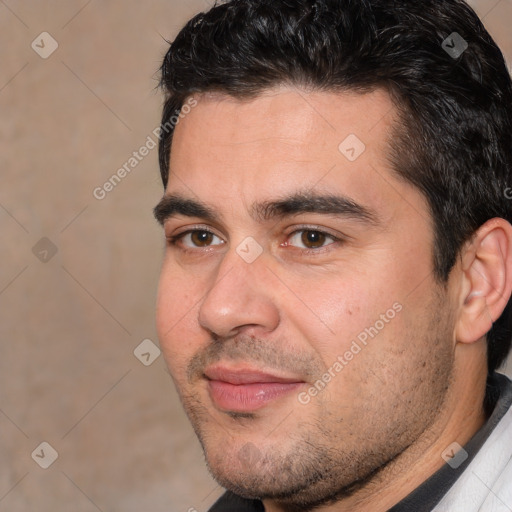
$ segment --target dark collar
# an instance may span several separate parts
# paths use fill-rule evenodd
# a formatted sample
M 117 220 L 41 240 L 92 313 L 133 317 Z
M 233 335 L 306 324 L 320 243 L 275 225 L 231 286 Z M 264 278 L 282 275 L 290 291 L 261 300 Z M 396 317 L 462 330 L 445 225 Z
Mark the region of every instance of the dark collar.
M 468 453 L 468 458 L 458 467 L 454 469 L 446 463 L 440 469 L 396 505 L 387 512 L 430 512 L 449 490 L 465 470 L 512 404 L 512 381 L 502 374 L 495 373 L 488 377 L 487 386 L 487 397 L 492 413 L 484 425 L 480 428 L 463 448 Z

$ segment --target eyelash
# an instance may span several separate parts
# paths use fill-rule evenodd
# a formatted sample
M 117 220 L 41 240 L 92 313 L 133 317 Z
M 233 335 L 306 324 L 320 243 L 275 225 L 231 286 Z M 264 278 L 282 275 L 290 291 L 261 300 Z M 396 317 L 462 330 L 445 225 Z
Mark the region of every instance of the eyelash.
M 298 233 L 307 232 L 307 231 L 323 235 L 333 240 L 333 242 L 318 248 L 312 249 L 304 249 L 296 247 L 297 250 L 302 254 L 307 254 L 309 255 L 323 253 L 331 245 L 339 244 L 343 239 L 332 234 L 317 228 L 309 226 L 301 226 L 300 228 L 295 230 L 287 235 L 287 240 L 291 238 Z M 200 229 L 196 228 L 194 229 L 190 229 L 174 236 L 167 237 L 168 244 L 173 247 L 179 248 L 183 253 L 197 253 L 198 251 L 210 249 L 213 246 L 207 246 L 203 248 L 199 247 L 193 249 L 189 247 L 180 247 L 179 242 L 182 238 L 189 234 L 197 232 L 204 233 L 209 233 L 220 238 L 213 232 L 207 229 L 202 228 Z M 216 244 L 220 246 L 224 244 Z

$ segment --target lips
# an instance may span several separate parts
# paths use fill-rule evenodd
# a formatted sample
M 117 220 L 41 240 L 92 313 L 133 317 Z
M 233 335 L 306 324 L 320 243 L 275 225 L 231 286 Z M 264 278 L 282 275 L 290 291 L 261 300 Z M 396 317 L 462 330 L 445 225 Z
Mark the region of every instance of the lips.
M 254 411 L 298 389 L 305 382 L 296 377 L 278 375 L 251 368 L 231 368 L 219 366 L 213 366 L 206 369 L 205 373 L 208 383 L 208 390 L 213 403 L 220 409 L 224 411 L 241 412 L 247 412 Z
M 205 371 L 205 375 L 209 380 L 226 382 L 234 385 L 238 385 L 260 383 L 282 383 L 301 382 L 301 380 L 294 377 L 284 377 L 253 369 L 242 368 L 240 369 L 231 369 L 223 367 L 210 367 Z

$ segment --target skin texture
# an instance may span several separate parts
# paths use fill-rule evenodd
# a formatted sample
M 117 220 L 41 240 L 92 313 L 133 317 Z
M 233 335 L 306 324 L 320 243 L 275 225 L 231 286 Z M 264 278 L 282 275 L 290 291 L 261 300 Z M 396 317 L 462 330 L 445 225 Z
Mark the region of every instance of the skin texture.
M 187 235 L 166 246 L 157 303 L 157 325 L 162 350 L 186 411 L 204 449 L 208 467 L 220 484 L 243 496 L 263 498 L 266 511 L 330 510 L 388 510 L 444 464 L 441 454 L 455 440 L 462 446 L 486 420 L 482 409 L 486 372 L 485 333 L 503 308 L 510 293 L 510 225 L 501 219 L 489 222 L 465 248 L 445 285 L 433 277 L 433 228 L 428 206 L 420 192 L 394 175 L 386 159 L 388 138 L 396 121 L 394 104 L 383 90 L 366 94 L 311 92 L 281 86 L 244 102 L 217 94 L 197 95 L 197 106 L 176 126 L 171 153 L 170 178 L 166 192 L 207 203 L 219 216 L 217 222 L 176 214 L 163 223 L 168 240 L 191 229 L 212 231 L 213 236 Z M 254 368 L 303 381 L 299 388 L 253 412 L 241 414 L 219 407 L 210 396 L 204 369 L 215 362 L 233 369 Z M 299 191 L 342 194 L 376 214 L 374 223 L 350 216 L 309 213 L 263 221 L 252 218 L 250 206 Z M 384 315 L 388 321 L 338 372 L 332 368 L 360 333 L 374 325 Z M 350 134 L 356 134 L 367 148 L 354 162 L 349 161 L 337 147 Z M 236 250 L 247 237 L 253 237 L 264 251 L 253 263 L 247 263 Z M 297 400 L 330 368 L 331 380 L 306 405 Z M 304 228 L 321 231 L 330 235 L 308 246 Z M 391 320 L 385 315 L 394 306 L 398 310 Z

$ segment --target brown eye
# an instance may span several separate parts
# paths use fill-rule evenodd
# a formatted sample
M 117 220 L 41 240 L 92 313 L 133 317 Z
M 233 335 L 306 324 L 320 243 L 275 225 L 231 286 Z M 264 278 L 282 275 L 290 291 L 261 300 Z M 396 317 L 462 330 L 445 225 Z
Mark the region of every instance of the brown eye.
M 339 240 L 333 236 L 318 230 L 308 229 L 302 229 L 294 232 L 291 236 L 287 245 L 293 245 L 304 250 L 313 250 L 323 248 L 333 242 Z
M 204 247 L 210 245 L 214 237 L 213 233 L 206 231 L 201 231 L 197 230 L 190 233 L 191 240 L 194 245 L 198 247 Z
M 212 232 L 207 230 L 195 229 L 193 230 L 189 230 L 175 236 L 169 237 L 169 245 L 179 247 L 183 250 L 186 251 L 218 245 L 221 245 L 225 242 Z M 214 239 L 217 239 L 221 242 L 216 244 Z
M 308 248 L 312 249 L 322 247 L 325 242 L 326 238 L 326 234 L 316 231 L 303 230 L 301 238 L 301 242 Z

